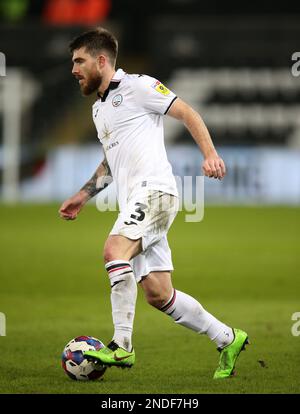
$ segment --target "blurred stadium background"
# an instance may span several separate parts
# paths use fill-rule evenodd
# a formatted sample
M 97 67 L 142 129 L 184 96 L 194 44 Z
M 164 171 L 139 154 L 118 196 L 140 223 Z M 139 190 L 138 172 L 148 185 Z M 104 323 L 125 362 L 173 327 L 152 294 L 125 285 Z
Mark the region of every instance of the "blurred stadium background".
M 118 66 L 131 73 L 147 73 L 157 77 L 200 112 L 207 124 L 215 143 L 228 165 L 228 177 L 221 183 L 206 181 L 205 192 L 206 202 L 237 203 L 268 203 L 300 204 L 300 78 L 292 75 L 293 55 L 299 48 L 299 14 L 288 8 L 280 13 L 274 7 L 257 11 L 255 4 L 217 6 L 217 2 L 205 2 L 194 0 L 178 0 L 152 1 L 146 8 L 143 2 L 132 0 L 1 0 L 0 51 L 6 55 L 6 77 L 1 77 L 0 92 L 0 149 L 1 199 L 8 202 L 61 200 L 77 190 L 95 170 L 101 154 L 91 116 L 91 108 L 94 98 L 82 99 L 77 83 L 72 77 L 68 43 L 73 37 L 90 26 L 100 24 L 114 32 L 119 39 L 120 51 Z M 166 117 L 166 142 L 175 175 L 198 175 L 201 158 L 191 138 L 181 125 Z
M 76 35 L 90 27 L 99 24 L 112 31 L 119 39 L 120 52 L 117 66 L 130 73 L 146 73 L 158 78 L 201 113 L 210 131 L 216 147 L 227 164 L 228 174 L 222 182 L 205 178 L 205 220 L 200 223 L 186 224 L 181 212 L 172 226 L 169 236 L 176 271 L 173 276 L 176 287 L 199 298 L 205 307 L 225 322 L 247 329 L 253 344 L 239 362 L 240 376 L 229 382 L 216 383 L 210 380 L 218 357 L 209 343 L 190 332 L 180 330 L 141 300 L 137 303 L 135 344 L 139 360 L 130 374 L 109 370 L 99 392 L 105 393 L 213 393 L 299 392 L 299 337 L 291 335 L 292 315 L 299 310 L 300 130 L 300 80 L 294 53 L 300 51 L 300 10 L 286 2 L 278 8 L 274 4 L 229 1 L 169 0 L 145 2 L 138 0 L 0 0 L 0 59 L 6 58 L 6 74 L 0 66 L 0 311 L 7 316 L 7 336 L 1 339 L 0 393 L 98 393 L 100 384 L 77 384 L 67 381 L 59 365 L 61 350 L 71 338 L 80 335 L 92 335 L 106 342 L 110 340 L 111 331 L 109 289 L 100 254 L 105 239 L 114 222 L 116 213 L 100 214 L 92 204 L 73 224 L 59 220 L 57 211 L 60 202 L 78 190 L 93 174 L 102 156 L 91 116 L 92 97 L 82 99 L 77 82 L 72 77 L 68 43 Z M 179 123 L 165 116 L 166 146 L 176 176 L 194 176 L 199 174 L 202 157 L 189 135 Z M 179 355 L 191 353 L 189 349 L 200 350 L 198 363 L 188 367 Z

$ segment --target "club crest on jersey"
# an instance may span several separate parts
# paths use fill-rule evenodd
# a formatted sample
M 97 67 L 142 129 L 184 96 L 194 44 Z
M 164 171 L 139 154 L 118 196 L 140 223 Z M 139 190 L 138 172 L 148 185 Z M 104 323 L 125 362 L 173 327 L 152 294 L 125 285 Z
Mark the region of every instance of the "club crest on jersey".
M 163 85 L 160 81 L 156 81 L 152 86 L 156 91 L 164 95 L 168 95 L 170 92 L 170 90 Z
M 119 95 L 114 96 L 112 100 L 112 105 L 115 107 L 119 106 L 122 103 L 123 99 L 122 95 L 121 94 L 117 94 Z

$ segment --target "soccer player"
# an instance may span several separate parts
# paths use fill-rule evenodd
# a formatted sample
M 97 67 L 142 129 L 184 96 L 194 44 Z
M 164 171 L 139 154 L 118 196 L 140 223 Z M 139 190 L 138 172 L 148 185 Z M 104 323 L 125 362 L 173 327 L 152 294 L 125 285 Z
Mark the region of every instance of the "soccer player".
M 132 336 L 138 282 L 142 288 L 149 304 L 168 315 L 177 323 L 200 334 L 206 334 L 216 345 L 220 353 L 219 364 L 213 378 L 225 378 L 232 375 L 238 355 L 247 342 L 247 332 L 227 326 L 205 310 L 197 300 L 189 295 L 173 288 L 171 274 L 173 268 L 167 233 L 178 211 L 178 195 L 175 179 L 165 151 L 163 129 L 163 115 L 166 114 L 183 122 L 202 152 L 204 159 L 202 167 L 205 176 L 221 179 L 225 176 L 225 166 L 214 146 L 207 129 L 200 115 L 159 81 L 147 75 L 129 74 L 120 69 L 115 70 L 118 48 L 118 42 L 111 33 L 101 27 L 81 34 L 70 43 L 73 65 L 72 73 L 78 81 L 83 95 L 97 94 L 97 99 L 93 106 L 93 118 L 105 157 L 91 179 L 73 196 L 64 202 L 59 211 L 61 218 L 68 220 L 74 220 L 87 201 L 100 192 L 108 183 L 108 177 L 112 177 L 116 185 L 120 213 L 104 245 L 104 260 L 111 287 L 111 300 L 114 335 L 108 346 L 99 351 L 85 352 L 85 358 L 109 366 L 131 367 L 135 361 L 135 353 L 132 343 Z

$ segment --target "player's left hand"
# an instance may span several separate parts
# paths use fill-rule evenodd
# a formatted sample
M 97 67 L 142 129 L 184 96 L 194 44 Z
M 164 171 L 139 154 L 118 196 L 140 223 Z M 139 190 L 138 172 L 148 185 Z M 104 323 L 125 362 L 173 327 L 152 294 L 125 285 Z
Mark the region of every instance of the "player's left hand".
M 202 168 L 203 171 L 205 176 L 221 180 L 224 177 L 226 173 L 226 169 L 224 161 L 217 155 L 206 157 L 203 163 Z

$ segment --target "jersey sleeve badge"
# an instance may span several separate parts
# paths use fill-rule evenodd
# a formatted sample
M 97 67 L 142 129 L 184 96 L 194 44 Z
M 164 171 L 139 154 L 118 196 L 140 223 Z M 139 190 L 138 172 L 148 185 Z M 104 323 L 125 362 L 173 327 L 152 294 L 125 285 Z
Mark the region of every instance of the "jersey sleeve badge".
M 169 95 L 170 91 L 168 88 L 163 85 L 160 81 L 156 81 L 152 86 L 155 90 L 163 95 Z

